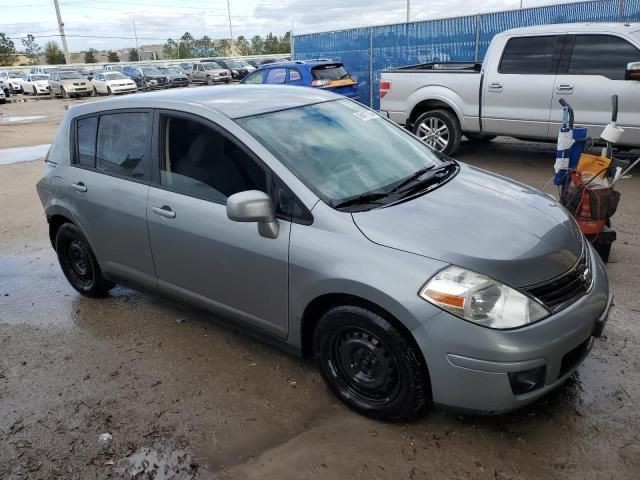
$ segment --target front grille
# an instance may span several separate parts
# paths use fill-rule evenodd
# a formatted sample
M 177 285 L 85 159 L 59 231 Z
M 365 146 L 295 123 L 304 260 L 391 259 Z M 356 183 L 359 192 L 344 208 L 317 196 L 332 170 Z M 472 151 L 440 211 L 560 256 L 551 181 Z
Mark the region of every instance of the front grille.
M 578 346 L 564 355 L 561 362 L 561 366 L 559 374 L 559 378 L 563 376 L 575 367 L 585 356 L 589 350 L 592 340 L 592 336 Z
M 589 291 L 592 283 L 592 274 L 589 264 L 589 251 L 586 245 L 581 256 L 573 267 L 567 272 L 547 282 L 526 288 L 526 290 L 553 311 L 557 311 L 575 302 Z

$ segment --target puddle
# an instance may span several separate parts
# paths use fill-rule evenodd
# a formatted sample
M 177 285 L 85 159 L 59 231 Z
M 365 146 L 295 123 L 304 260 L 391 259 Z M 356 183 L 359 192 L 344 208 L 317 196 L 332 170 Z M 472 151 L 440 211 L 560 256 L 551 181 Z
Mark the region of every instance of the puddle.
M 7 117 L 0 117 L 0 123 L 16 123 L 27 122 L 44 118 L 46 118 L 46 116 L 11 116 Z
M 126 480 L 181 480 L 204 479 L 206 472 L 195 462 L 190 454 L 185 451 L 180 449 L 172 450 L 166 449 L 142 448 L 127 457 L 119 461 L 116 467 L 116 473 L 122 478 Z
M 45 157 L 51 144 L 42 144 L 34 146 L 0 149 L 0 165 L 6 165 L 14 163 L 25 162 L 41 159 Z

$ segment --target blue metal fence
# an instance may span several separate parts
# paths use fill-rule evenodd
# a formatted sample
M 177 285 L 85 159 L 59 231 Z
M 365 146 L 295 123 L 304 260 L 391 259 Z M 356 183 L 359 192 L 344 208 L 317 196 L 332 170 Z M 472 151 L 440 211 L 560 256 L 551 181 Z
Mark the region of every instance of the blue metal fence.
M 507 29 L 533 25 L 576 22 L 631 22 L 640 20 L 640 0 L 600 0 L 507 11 L 435 20 L 299 35 L 294 37 L 294 59 L 330 58 L 344 63 L 347 70 L 358 78 L 361 101 L 379 109 L 379 83 L 381 71 L 386 68 L 436 61 L 465 61 L 482 60 L 490 42 L 494 35 Z

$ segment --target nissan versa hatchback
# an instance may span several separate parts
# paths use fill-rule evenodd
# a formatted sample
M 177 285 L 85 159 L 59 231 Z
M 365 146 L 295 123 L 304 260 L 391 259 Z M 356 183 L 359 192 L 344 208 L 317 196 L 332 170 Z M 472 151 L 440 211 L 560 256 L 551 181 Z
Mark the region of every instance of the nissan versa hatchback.
M 375 418 L 396 419 L 412 417 L 431 403 L 465 410 L 498 413 L 526 405 L 561 384 L 575 371 L 602 332 L 611 303 L 605 267 L 567 213 L 556 201 L 532 188 L 436 154 L 414 136 L 360 104 L 330 92 L 287 86 L 243 86 L 164 92 L 78 105 L 67 112 L 46 160 L 45 177 L 36 185 L 48 219 L 50 236 L 64 274 L 74 288 L 88 297 L 103 297 L 118 283 L 152 289 L 236 321 L 264 340 L 279 343 L 299 355 L 313 357 L 327 385 L 339 399 L 357 411 Z

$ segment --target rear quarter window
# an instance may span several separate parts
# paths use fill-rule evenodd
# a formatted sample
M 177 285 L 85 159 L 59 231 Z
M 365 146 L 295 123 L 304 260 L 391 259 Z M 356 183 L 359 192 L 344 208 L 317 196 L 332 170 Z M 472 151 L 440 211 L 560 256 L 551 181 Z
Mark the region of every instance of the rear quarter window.
M 77 151 L 77 163 L 83 166 L 91 167 L 95 167 L 96 136 L 97 134 L 98 116 L 88 117 L 77 120 L 76 125 Z

